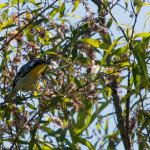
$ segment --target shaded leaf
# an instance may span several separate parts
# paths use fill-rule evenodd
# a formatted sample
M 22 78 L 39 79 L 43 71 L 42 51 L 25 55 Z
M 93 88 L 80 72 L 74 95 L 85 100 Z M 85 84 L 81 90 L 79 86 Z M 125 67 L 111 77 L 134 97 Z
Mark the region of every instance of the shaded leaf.
M 64 2 L 61 7 L 60 10 L 60 18 L 62 18 L 64 14 L 65 10 L 65 2 Z
M 31 104 L 27 102 L 26 104 L 30 109 L 37 110 L 37 108 L 36 108 Z
M 145 60 L 140 50 L 140 47 L 137 46 L 135 49 L 134 54 L 137 60 L 141 70 L 141 72 L 144 78 L 145 82 L 145 91 L 147 91 L 148 87 L 149 80 L 148 73 L 146 65 Z

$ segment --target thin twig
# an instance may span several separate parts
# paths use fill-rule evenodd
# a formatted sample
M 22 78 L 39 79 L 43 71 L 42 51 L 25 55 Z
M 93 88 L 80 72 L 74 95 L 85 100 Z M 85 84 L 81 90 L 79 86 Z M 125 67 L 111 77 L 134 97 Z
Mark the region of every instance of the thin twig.
M 106 6 L 105 6 L 101 0 L 98 2 L 102 3 L 100 4 L 103 5 L 104 9 L 110 14 L 111 18 L 115 21 L 119 28 L 122 32 L 126 40 L 127 40 L 127 37 L 123 29 L 119 24 L 118 22 L 112 14 L 110 10 L 108 10 Z
M 15 145 L 17 140 L 18 140 L 18 138 L 22 132 L 23 130 L 24 129 L 20 130 L 20 131 L 17 135 L 11 147 L 10 146 L 10 150 L 12 150 L 14 146 Z
M 32 20 L 27 24 L 19 31 L 18 32 L 17 34 L 16 34 L 8 40 L 9 41 L 5 43 L 0 50 L 0 51 L 7 45 L 15 38 L 26 28 L 35 20 L 41 15 L 48 9 L 58 1 L 59 0 L 55 0 L 54 2 L 42 11 L 41 10 L 41 14 L 40 12 L 37 16 L 34 16 Z
M 129 12 L 132 13 L 131 11 L 127 9 L 127 10 L 126 9 L 126 8 L 121 5 L 122 4 L 117 3 L 118 7 L 119 5 L 120 7 Z
M 136 13 L 134 9 L 133 2 L 131 0 L 131 5 L 133 12 L 135 16 L 135 20 L 133 26 L 132 27 L 131 40 L 133 38 L 134 30 L 137 20 L 138 15 L 140 11 L 140 9 L 136 15 Z M 141 10 L 142 5 L 140 8 Z

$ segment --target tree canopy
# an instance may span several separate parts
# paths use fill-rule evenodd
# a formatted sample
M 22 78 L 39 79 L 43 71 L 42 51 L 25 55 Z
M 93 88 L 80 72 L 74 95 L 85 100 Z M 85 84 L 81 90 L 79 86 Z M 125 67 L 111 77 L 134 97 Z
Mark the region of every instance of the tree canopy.
M 150 117 L 149 80 L 149 45 L 150 33 L 145 29 L 150 20 L 150 11 L 143 15 L 147 19 L 143 22 L 138 22 L 139 17 L 145 9 L 150 10 L 150 2 L 142 0 L 123 1 L 117 0 L 16 0 L 7 0 L 0 4 L 0 60 L 1 64 L 0 69 L 0 98 L 0 149 L 27 149 L 31 150 L 68 149 L 82 149 L 86 147 L 91 150 L 98 149 L 116 149 L 120 146 L 126 150 L 131 150 L 137 146 L 139 150 L 150 149 Z M 7 101 L 4 99 L 12 90 L 12 86 L 14 78 L 20 67 L 28 61 L 38 57 L 51 63 L 42 72 L 39 79 L 39 83 L 35 91 L 23 92 L 18 92 L 17 96 Z M 130 18 L 131 23 L 120 24 L 120 20 L 114 14 L 114 10 L 123 16 L 128 16 L 128 18 L 124 17 L 125 22 Z M 136 30 L 137 25 L 144 29 Z

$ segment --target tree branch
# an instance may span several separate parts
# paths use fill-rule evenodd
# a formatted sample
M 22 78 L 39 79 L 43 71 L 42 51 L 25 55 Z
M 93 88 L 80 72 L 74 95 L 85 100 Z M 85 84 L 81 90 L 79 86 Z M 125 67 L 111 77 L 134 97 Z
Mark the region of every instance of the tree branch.
M 122 110 L 120 105 L 119 103 L 120 99 L 118 95 L 117 88 L 117 82 L 115 78 L 114 76 L 114 78 L 111 85 L 110 86 L 112 90 L 112 94 L 113 100 L 114 105 L 117 118 L 118 124 L 118 129 L 120 130 L 121 138 L 123 142 L 124 146 L 126 150 L 130 150 L 126 148 L 128 147 L 127 144 L 128 146 L 126 139 L 126 132 L 124 123 L 124 119 L 122 114 Z
M 130 113 L 130 95 L 126 100 L 126 119 L 125 117 L 126 121 L 125 119 L 126 124 L 125 128 L 126 126 L 126 139 L 128 143 L 130 143 L 131 146 L 130 135 L 129 131 L 128 133 L 129 129 L 129 125 Z M 127 93 L 130 93 L 130 70 L 128 67 L 128 86 Z
M 135 18 L 135 19 L 134 23 L 132 27 L 131 40 L 133 38 L 134 30 L 137 20 L 138 15 L 140 11 L 140 9 L 136 15 L 136 13 L 133 6 L 133 2 L 131 0 L 131 5 Z M 140 8 L 141 10 L 142 5 Z
M 119 28 L 122 32 L 126 40 L 127 40 L 126 34 L 125 33 L 123 29 L 119 24 L 118 22 L 112 14 L 110 10 L 108 10 L 106 6 L 105 6 L 101 0 L 99 0 L 99 2 L 104 8 L 114 21 L 115 21 Z

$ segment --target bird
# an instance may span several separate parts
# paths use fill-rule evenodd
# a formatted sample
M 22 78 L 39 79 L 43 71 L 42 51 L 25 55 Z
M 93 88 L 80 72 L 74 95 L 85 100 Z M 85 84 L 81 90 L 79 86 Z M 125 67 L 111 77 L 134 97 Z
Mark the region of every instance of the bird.
M 9 100 L 13 98 L 15 95 L 16 97 L 17 92 L 19 91 L 26 92 L 35 90 L 35 89 L 37 85 L 38 79 L 41 72 L 49 63 L 44 60 L 36 58 L 37 59 L 33 59 L 28 62 L 20 68 L 14 79 L 13 84 L 12 90 L 5 98 L 5 100 Z

